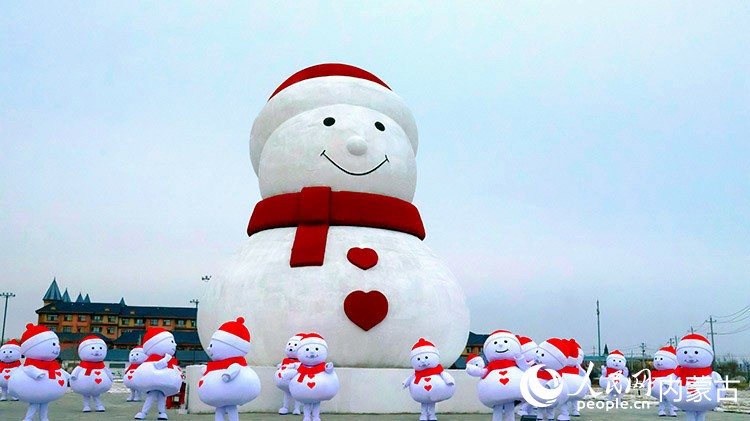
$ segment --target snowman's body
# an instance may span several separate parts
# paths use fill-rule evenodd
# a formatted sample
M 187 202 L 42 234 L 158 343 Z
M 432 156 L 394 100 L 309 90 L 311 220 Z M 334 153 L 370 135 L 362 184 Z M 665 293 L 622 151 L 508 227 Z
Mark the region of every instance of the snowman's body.
M 133 384 L 135 388 L 144 392 L 157 391 L 166 396 L 171 396 L 179 392 L 183 382 L 181 368 L 177 365 L 168 366 L 163 369 L 156 364 L 160 361 L 163 361 L 165 355 L 153 354 L 161 358 L 155 361 L 147 361 L 141 364 L 135 371 L 133 377 Z M 166 360 L 168 365 L 174 358 L 172 357 Z M 171 357 L 167 354 L 166 357 Z
M 654 354 L 653 365 L 654 369 L 650 373 L 650 377 L 649 381 L 645 386 L 650 396 L 657 399 L 659 403 L 658 415 L 675 417 L 676 413 L 675 408 L 667 397 L 663 393 L 664 390 L 675 384 L 673 373 L 677 366 L 677 361 L 674 348 L 670 346 L 661 349 Z
M 446 364 L 454 361 L 466 345 L 469 317 L 464 294 L 452 273 L 420 239 L 425 235 L 418 212 L 411 204 L 416 186 L 416 127 L 410 113 L 397 96 L 379 84 L 349 76 L 314 77 L 291 84 L 272 97 L 255 122 L 251 139 L 251 155 L 264 199 L 256 206 L 248 231 L 250 235 L 236 259 L 224 273 L 211 281 L 199 307 L 199 332 L 204 343 L 222 320 L 243 313 L 250 329 L 256 333 L 250 360 L 260 365 L 276 365 L 278 344 L 286 342 L 288 331 L 305 331 L 313 326 L 325 334 L 336 348 L 348 350 L 336 356 L 336 364 L 358 367 L 405 367 L 402 350 L 412 345 L 414 331 L 441 343 Z M 328 188 L 332 195 L 322 194 L 308 195 L 309 187 Z M 292 199 L 275 209 L 266 205 L 285 197 Z M 294 207 L 286 221 L 276 215 Z M 348 191 L 360 195 L 352 200 L 342 198 Z M 345 304 L 365 310 L 355 314 Z
M 173 357 L 177 346 L 171 333 L 162 328 L 153 328 L 149 327 L 143 338 L 143 349 L 148 358 L 140 364 L 133 374 L 132 385 L 146 395 L 141 411 L 135 415 L 134 419 L 145 419 L 151 407 L 156 403 L 159 419 L 168 419 L 166 412 L 166 397 L 176 394 L 180 391 L 183 381 L 182 372 L 179 366 L 179 362 Z
M 139 346 L 130 351 L 129 356 L 129 365 L 123 375 L 123 385 L 127 387 L 130 391 L 130 393 L 126 401 L 130 402 L 135 401 L 142 401 L 142 392 L 138 389 L 136 387 L 133 381 L 133 377 L 137 368 L 147 359 L 147 356 Z
M 21 357 L 20 345 L 14 340 L 5 344 L 0 347 L 0 401 L 6 401 L 8 398 L 8 386 L 9 380 L 13 373 L 18 370 L 21 365 L 20 359 Z M 11 396 L 11 400 L 19 400 L 15 397 Z
M 303 421 L 320 421 L 320 402 L 332 399 L 339 392 L 339 379 L 334 370 L 333 363 L 325 362 L 328 355 L 328 344 L 318 333 L 309 333 L 302 336 L 297 351 L 297 358 L 301 364 L 295 364 L 285 371 L 283 376 L 290 379 L 289 387 L 292 397 L 303 404 Z
M 605 366 L 602 366 L 602 372 L 599 380 L 599 384 L 605 391 L 608 395 L 609 399 L 614 401 L 619 406 L 622 401 L 622 395 L 626 393 L 630 390 L 630 383 L 629 372 L 626 363 L 626 358 L 618 351 L 615 351 L 607 356 Z
M 412 349 L 410 356 L 411 366 L 416 371 L 401 384 L 404 388 L 408 387 L 412 399 L 421 404 L 421 415 L 420 420 L 437 420 L 435 403 L 449 399 L 454 395 L 456 388 L 455 380 L 449 373 L 445 372 L 440 363 L 439 351 L 432 343 L 421 338 Z
M 80 370 L 76 380 L 71 379 L 70 386 L 73 391 L 83 396 L 98 396 L 109 391 L 113 383 L 113 378 L 109 369 L 105 367 L 101 370 L 97 369 L 90 370 L 77 366 L 75 370 Z
M 113 375 L 103 362 L 107 354 L 107 348 L 105 342 L 100 338 L 96 336 L 90 336 L 85 338 L 79 345 L 78 350 L 78 354 L 81 359 L 81 363 L 73 369 L 70 378 L 70 385 L 72 390 L 82 396 L 83 400 L 83 412 L 90 412 L 90 401 L 93 400 L 96 406 L 97 412 L 104 412 L 105 408 L 99 396 L 107 391 L 112 387 Z
M 306 376 L 296 374 L 290 382 L 289 386 L 291 395 L 295 400 L 305 404 L 317 404 L 323 401 L 330 400 L 338 393 L 339 387 L 339 379 L 335 372 L 330 372 L 322 371 L 322 372 Z
M 277 365 L 277 369 L 274 375 L 274 383 L 284 394 L 282 407 L 278 411 L 280 415 L 289 414 L 290 406 L 294 405 L 293 414 L 300 414 L 300 403 L 295 401 L 291 395 L 289 385 L 291 378 L 286 375 L 287 370 L 296 369 L 300 364 L 297 358 L 297 350 L 299 346 L 299 341 L 302 337 L 302 334 L 298 334 L 289 338 L 285 348 L 286 357 Z
M 229 382 L 223 381 L 222 376 L 227 370 L 216 370 L 205 373 L 200 380 L 202 384 L 198 389 L 200 400 L 209 405 L 216 407 L 223 407 L 233 405 L 237 406 L 242 405 L 256 398 L 260 393 L 261 389 L 261 385 L 259 377 L 251 367 L 245 366 L 236 367 L 238 372 L 235 378 Z
M 477 386 L 478 396 L 481 403 L 490 408 L 510 402 L 523 399 L 520 390 L 521 378 L 524 372 L 515 365 L 506 368 L 496 369 L 488 372 L 486 376 L 480 380 Z

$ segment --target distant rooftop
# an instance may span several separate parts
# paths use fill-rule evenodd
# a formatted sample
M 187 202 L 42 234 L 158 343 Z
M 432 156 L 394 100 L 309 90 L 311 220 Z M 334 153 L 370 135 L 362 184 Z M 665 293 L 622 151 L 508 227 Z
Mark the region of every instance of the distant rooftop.
M 63 298 L 61 294 L 55 277 L 50 286 L 45 294 L 43 298 L 44 301 L 61 301 Z

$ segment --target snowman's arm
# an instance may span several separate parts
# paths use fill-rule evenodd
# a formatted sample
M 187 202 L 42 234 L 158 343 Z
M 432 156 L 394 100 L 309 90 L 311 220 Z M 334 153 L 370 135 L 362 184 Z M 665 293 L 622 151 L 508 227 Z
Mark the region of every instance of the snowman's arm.
M 584 376 L 586 375 L 587 371 L 583 369 L 584 368 L 580 365 L 578 365 L 578 369 L 579 373 L 580 376 Z
M 226 383 L 231 381 L 235 379 L 238 375 L 240 373 L 241 367 L 239 364 L 234 363 L 229 366 L 222 375 L 222 380 Z
M 24 373 L 33 379 L 37 380 L 41 379 L 44 375 L 47 375 L 47 371 L 42 370 L 34 366 L 30 365 L 24 365 L 23 368 Z
M 71 377 L 71 376 L 67 371 L 63 370 L 61 370 L 61 375 L 66 381 L 66 382 L 70 381 Z
M 623 376 L 627 378 L 629 377 L 629 371 L 627 367 L 626 366 L 623 370 Z
M 726 397 L 727 388 L 727 384 L 720 374 L 714 371 L 712 374 L 713 385 L 717 388 L 719 396 L 722 399 Z
M 466 370 L 467 374 L 468 374 L 473 377 L 484 377 L 487 373 L 488 371 L 486 367 L 481 367 L 474 365 L 467 365 Z
M 104 369 L 105 373 L 111 382 L 112 381 L 114 380 L 114 376 L 113 375 L 109 369 L 110 368 L 105 367 Z
M 281 369 L 282 364 L 280 363 L 278 364 L 277 364 L 276 368 L 277 370 Z
M 297 370 L 297 366 L 293 366 L 283 371 L 282 372 L 282 379 L 287 380 L 285 381 L 290 381 L 296 376 L 298 372 Z
M 77 380 L 81 370 L 82 370 L 80 366 L 76 366 L 70 374 L 69 377 L 69 379 L 74 381 Z
M 408 387 L 409 387 L 410 383 L 415 380 L 415 376 L 416 375 L 412 374 L 410 376 L 405 379 L 402 383 L 402 388 L 405 389 Z
M 453 385 L 455 384 L 455 380 L 451 374 L 445 371 L 444 371 L 440 373 L 440 375 L 441 377 L 447 385 Z
M 334 371 L 334 366 L 332 362 L 327 362 L 325 366 L 325 372 L 330 374 L 331 373 Z
M 172 356 L 168 354 L 166 354 L 161 360 L 154 362 L 154 368 L 160 370 L 167 368 L 169 362 L 172 358 Z

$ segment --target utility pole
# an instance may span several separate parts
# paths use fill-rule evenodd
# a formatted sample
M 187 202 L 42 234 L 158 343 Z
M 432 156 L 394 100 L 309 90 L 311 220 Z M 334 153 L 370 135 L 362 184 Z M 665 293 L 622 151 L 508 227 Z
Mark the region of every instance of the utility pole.
M 641 348 L 642 364 L 642 368 L 646 368 L 645 356 L 646 344 L 642 342 L 640 346 Z
M 4 334 L 6 325 L 7 313 L 8 299 L 16 296 L 16 295 L 10 292 L 2 292 L 0 295 L 1 296 L 5 298 L 4 314 L 3 319 L 2 329 L 2 333 L 0 336 L 0 343 L 4 343 L 5 342 L 5 338 Z
M 199 303 L 199 299 L 195 298 L 195 299 L 190 300 L 190 303 L 194 303 L 195 304 L 196 312 L 196 331 L 197 329 L 197 312 Z M 195 366 L 195 346 L 192 346 L 192 362 Z
M 714 338 L 714 334 L 713 323 L 714 321 L 711 315 L 709 317 L 710 329 L 711 343 L 712 349 L 714 356 L 716 355 L 715 351 Z
M 691 334 L 694 334 L 694 328 L 691 326 L 690 328 Z
M 600 317 L 599 300 L 597 300 L 596 303 L 597 327 L 598 347 L 598 356 L 602 357 L 601 356 L 602 354 L 601 351 L 601 345 L 600 324 Z

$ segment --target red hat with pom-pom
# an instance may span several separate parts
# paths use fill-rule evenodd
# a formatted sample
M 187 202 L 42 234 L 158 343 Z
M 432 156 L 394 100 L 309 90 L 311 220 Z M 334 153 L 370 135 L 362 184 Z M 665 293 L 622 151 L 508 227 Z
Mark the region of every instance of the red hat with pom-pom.
M 428 341 L 421 337 L 414 345 L 410 353 L 410 358 L 412 358 L 418 354 L 423 353 L 428 353 L 426 352 L 437 354 L 439 357 L 439 351 L 434 344 Z
M 50 340 L 58 340 L 57 335 L 46 327 L 42 325 L 35 325 L 30 323 L 26 325 L 26 330 L 23 334 L 21 340 L 21 349 L 23 354 L 25 354 L 33 347 L 43 342 Z
M 12 339 L 1 346 L 0 349 L 8 349 L 15 350 L 21 353 L 21 347 L 17 340 L 13 339 Z
M 660 349 L 655 353 L 655 357 L 661 357 L 666 358 L 676 363 L 677 363 L 676 355 L 676 351 L 674 347 L 672 346 L 666 346 L 668 347 L 663 347 Z
M 174 335 L 165 329 L 161 328 L 156 328 L 148 327 L 144 336 L 142 340 L 142 347 L 145 353 L 151 355 L 150 351 L 152 350 L 154 346 L 163 341 L 170 339 L 174 339 Z
M 689 334 L 680 340 L 677 346 L 677 350 L 687 347 L 696 347 L 704 350 L 708 352 L 713 356 L 714 354 L 713 350 L 709 341 L 704 336 L 697 334 Z
M 102 346 L 106 350 L 106 344 L 103 339 L 95 335 L 89 335 L 80 341 L 78 348 L 78 353 L 84 348 L 88 346 L 96 345 L 97 346 Z
M 248 328 L 244 325 L 245 319 L 239 316 L 235 321 L 230 321 L 223 324 L 220 327 L 212 336 L 212 340 L 217 340 L 233 347 L 245 353 L 249 352 L 250 346 L 250 334 Z

